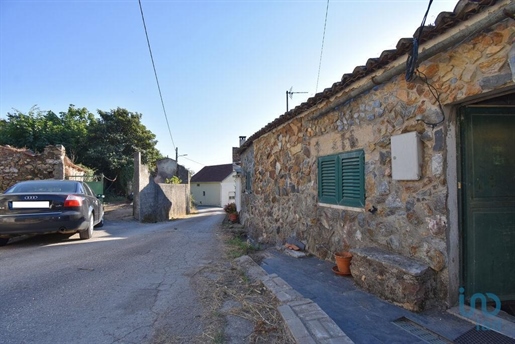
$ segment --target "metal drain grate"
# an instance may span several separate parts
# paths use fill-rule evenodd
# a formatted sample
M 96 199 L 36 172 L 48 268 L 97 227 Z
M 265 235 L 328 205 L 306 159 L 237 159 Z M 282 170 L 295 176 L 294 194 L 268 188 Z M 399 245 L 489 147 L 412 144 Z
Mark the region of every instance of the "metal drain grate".
M 512 316 L 515 316 L 515 300 L 511 300 L 509 301 L 505 301 L 501 302 L 501 310 L 502 310 Z
M 510 338 L 492 330 L 484 331 L 477 330 L 475 327 L 457 338 L 454 343 L 461 344 L 515 344 L 515 339 Z
M 392 322 L 396 325 L 403 329 L 422 340 L 428 343 L 435 344 L 448 344 L 453 342 L 441 336 L 412 321 L 404 317 L 402 317 Z

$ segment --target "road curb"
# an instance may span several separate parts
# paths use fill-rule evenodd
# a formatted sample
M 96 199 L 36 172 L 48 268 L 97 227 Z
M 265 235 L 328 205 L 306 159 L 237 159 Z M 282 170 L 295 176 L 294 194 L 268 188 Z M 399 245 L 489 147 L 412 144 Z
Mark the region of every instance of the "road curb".
M 278 309 L 281 315 L 294 339 L 299 344 L 349 344 L 354 343 L 323 310 L 316 303 L 309 299 L 305 298 L 281 278 L 275 274 L 269 274 L 249 257 L 245 255 L 234 260 L 235 265 L 246 273 L 249 278 L 255 281 L 259 280 L 271 291 L 280 302 Z

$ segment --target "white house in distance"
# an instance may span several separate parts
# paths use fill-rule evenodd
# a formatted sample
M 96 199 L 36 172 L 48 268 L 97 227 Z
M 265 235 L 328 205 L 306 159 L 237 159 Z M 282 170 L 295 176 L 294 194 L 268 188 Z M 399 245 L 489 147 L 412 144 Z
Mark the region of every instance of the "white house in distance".
M 191 178 L 190 187 L 193 198 L 197 205 L 216 206 L 222 207 L 228 203 L 235 202 L 236 194 L 236 181 L 235 179 L 236 173 L 233 168 L 233 163 L 227 164 L 210 166 L 206 166 L 194 175 Z

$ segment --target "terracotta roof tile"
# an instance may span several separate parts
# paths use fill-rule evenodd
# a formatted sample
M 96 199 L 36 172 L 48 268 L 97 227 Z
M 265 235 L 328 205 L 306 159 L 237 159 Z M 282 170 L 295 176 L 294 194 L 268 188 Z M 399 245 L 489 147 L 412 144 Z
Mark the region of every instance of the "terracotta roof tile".
M 386 66 L 398 58 L 403 56 L 411 50 L 412 46 L 413 38 L 401 38 L 396 45 L 396 49 L 384 50 L 378 58 L 369 58 L 365 66 L 359 66 L 355 67 L 352 73 L 344 74 L 339 82 L 336 82 L 330 87 L 310 98 L 305 102 L 277 118 L 259 130 L 247 139 L 245 143 L 240 147 L 240 152 L 242 152 L 251 145 L 254 140 L 265 134 L 320 103 L 329 99 L 352 83 Z M 419 44 L 422 44 L 440 35 L 476 14 L 495 4 L 497 0 L 479 0 L 472 2 L 468 0 L 459 0 L 453 12 L 441 12 L 437 17 L 434 25 L 426 26 L 423 29 Z M 413 36 L 418 37 L 419 28 L 418 27 Z

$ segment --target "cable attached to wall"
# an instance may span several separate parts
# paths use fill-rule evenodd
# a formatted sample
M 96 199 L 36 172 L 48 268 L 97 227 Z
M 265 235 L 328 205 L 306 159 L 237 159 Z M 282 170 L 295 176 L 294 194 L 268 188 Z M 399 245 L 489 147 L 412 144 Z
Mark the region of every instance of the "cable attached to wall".
M 406 65 L 406 73 L 405 77 L 406 81 L 413 81 L 415 74 L 415 70 L 417 69 L 418 51 L 419 44 L 425 24 L 430 8 L 432 4 L 433 0 L 429 0 L 429 4 L 419 29 L 418 37 L 414 37 L 413 40 L 412 51 L 407 60 Z
M 433 85 L 428 82 L 428 79 L 426 75 L 417 68 L 415 72 L 415 75 L 419 77 L 428 87 L 429 90 L 437 102 L 442 115 L 442 119 L 439 121 L 435 123 L 429 123 L 425 121 L 422 119 L 418 119 L 416 120 L 421 121 L 426 125 L 431 126 L 433 130 L 437 125 L 438 125 L 442 123 L 445 119 L 445 114 L 440 99 L 440 94 L 438 90 Z
M 428 123 L 421 118 L 416 120 L 421 121 L 426 125 L 430 125 L 433 129 L 438 125 L 442 123 L 445 119 L 445 114 L 442 105 L 440 101 L 440 94 L 436 88 L 428 82 L 427 76 L 418 69 L 418 52 L 419 44 L 429 11 L 431 7 L 433 0 L 430 0 L 426 11 L 421 24 L 418 31 L 418 36 L 413 38 L 412 51 L 409 55 L 406 64 L 406 69 L 405 80 L 409 82 L 413 81 L 418 77 L 428 86 L 429 90 L 437 102 L 442 115 L 442 119 L 435 123 Z

